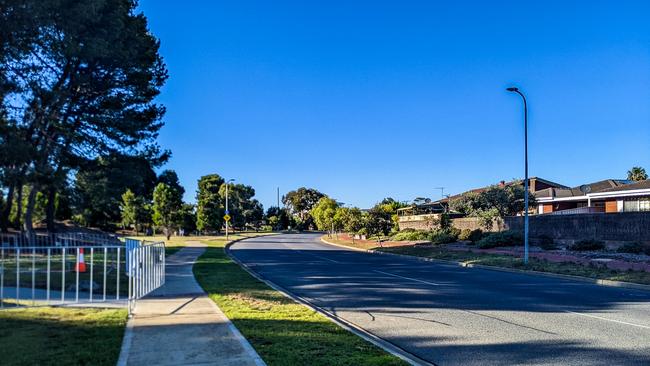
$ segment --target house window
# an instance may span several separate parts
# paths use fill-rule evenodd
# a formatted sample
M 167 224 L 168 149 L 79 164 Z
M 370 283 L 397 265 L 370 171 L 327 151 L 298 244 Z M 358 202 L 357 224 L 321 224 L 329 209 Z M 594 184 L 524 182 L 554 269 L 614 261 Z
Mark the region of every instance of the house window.
M 623 202 L 623 211 L 626 212 L 649 211 L 650 211 L 650 199 L 646 198 L 638 200 L 627 200 Z
M 643 199 L 638 201 L 639 203 L 639 211 L 650 211 L 650 199 Z
M 631 201 L 627 200 L 629 201 L 624 201 L 623 207 L 623 211 L 626 212 L 634 212 L 639 211 L 639 201 Z

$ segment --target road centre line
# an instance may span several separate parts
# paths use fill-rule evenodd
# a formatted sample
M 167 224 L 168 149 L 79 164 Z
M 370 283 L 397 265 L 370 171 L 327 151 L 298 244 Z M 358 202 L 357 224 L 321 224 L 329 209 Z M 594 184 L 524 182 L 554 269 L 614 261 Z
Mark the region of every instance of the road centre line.
M 390 276 L 391 276 L 408 280 L 422 283 L 435 286 L 440 286 L 440 284 L 432 282 L 417 279 L 408 277 L 406 277 L 378 270 L 372 270 L 375 272 Z
M 648 326 L 632 323 L 610 319 L 594 315 L 565 310 L 565 312 L 586 317 L 593 318 L 605 321 L 626 325 L 637 327 L 645 329 L 650 329 L 650 326 Z

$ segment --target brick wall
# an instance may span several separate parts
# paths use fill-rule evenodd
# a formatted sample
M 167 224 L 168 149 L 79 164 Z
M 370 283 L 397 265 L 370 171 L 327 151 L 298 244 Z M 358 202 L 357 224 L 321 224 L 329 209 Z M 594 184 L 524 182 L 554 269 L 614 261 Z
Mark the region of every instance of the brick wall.
M 440 215 L 436 214 L 429 215 L 417 215 L 400 217 L 399 222 L 400 231 L 407 228 L 419 230 L 430 230 L 434 228 L 432 224 L 434 221 L 438 220 Z M 471 217 L 467 217 L 463 218 L 451 218 L 452 226 L 462 230 L 467 229 L 471 230 L 480 229 L 485 231 L 485 228 L 481 226 L 479 218 Z M 499 231 L 503 230 L 504 224 L 502 220 L 497 220 L 490 231 Z
M 531 216 L 529 230 L 531 238 L 538 238 L 543 235 L 549 236 L 560 243 L 568 244 L 580 239 L 596 239 L 612 243 L 631 242 L 650 242 L 650 212 L 623 212 L 619 213 L 601 213 L 566 215 L 545 215 Z M 506 217 L 504 229 L 523 230 L 523 217 Z

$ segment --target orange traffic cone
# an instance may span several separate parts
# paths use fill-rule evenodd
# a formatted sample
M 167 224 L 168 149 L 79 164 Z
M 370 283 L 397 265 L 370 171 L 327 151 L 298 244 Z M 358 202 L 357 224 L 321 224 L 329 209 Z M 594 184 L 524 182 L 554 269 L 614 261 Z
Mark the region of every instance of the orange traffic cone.
M 86 266 L 84 256 L 84 252 L 83 248 L 80 248 L 79 251 L 79 256 L 78 261 L 75 266 L 75 271 L 78 272 L 82 272 L 80 273 L 86 272 Z

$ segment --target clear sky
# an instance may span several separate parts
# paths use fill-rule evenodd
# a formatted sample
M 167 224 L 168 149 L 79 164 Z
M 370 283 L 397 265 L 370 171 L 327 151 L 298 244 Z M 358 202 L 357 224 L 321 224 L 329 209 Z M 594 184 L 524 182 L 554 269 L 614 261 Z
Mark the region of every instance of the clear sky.
M 443 185 L 447 194 L 523 176 L 523 126 L 521 98 L 505 91 L 506 86 L 517 85 L 528 95 L 530 110 L 530 174 L 572 186 L 607 178 L 622 178 L 633 164 L 650 168 L 650 1 L 366 1 L 195 1 L 141 0 L 140 7 L 148 18 L 152 32 L 161 39 L 161 51 L 171 75 L 159 99 L 168 109 L 160 139 L 161 146 L 172 150 L 174 156 L 165 167 L 176 170 L 187 191 L 186 200 L 194 201 L 197 178 L 212 172 L 253 186 L 265 208 L 275 203 L 276 186 L 283 192 L 302 186 L 313 187 L 347 204 L 368 207 L 387 196 L 406 201 L 418 196 L 438 198 Z

